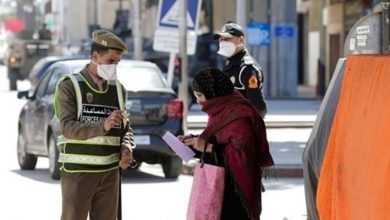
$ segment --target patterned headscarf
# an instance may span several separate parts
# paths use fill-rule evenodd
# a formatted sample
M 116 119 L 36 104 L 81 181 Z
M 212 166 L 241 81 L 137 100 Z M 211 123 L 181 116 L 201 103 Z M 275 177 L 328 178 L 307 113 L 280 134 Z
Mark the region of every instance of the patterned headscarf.
M 229 79 L 223 72 L 218 69 L 214 68 L 206 68 L 199 71 L 195 76 L 193 82 L 193 91 L 200 92 L 204 94 L 207 100 L 213 99 L 213 98 L 232 94 L 234 90 L 234 87 L 232 83 Z

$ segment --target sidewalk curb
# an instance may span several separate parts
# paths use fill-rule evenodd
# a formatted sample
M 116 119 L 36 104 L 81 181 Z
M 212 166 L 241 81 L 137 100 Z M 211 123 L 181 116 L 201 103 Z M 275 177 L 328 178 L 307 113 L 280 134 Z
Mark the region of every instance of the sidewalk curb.
M 284 177 L 293 178 L 303 178 L 303 165 L 301 164 L 276 164 L 275 167 L 276 178 L 286 178 Z M 193 175 L 196 163 L 188 163 L 190 164 L 185 164 L 183 165 L 182 174 L 185 175 Z
M 269 128 L 311 128 L 315 125 L 316 115 L 271 115 L 266 117 L 264 121 L 266 127 Z M 207 125 L 207 120 L 208 120 L 207 116 L 203 115 L 193 115 L 187 117 L 188 128 L 193 129 L 204 129 Z
M 299 122 L 295 121 L 290 122 L 287 121 L 283 122 L 265 122 L 266 128 L 312 128 L 314 125 L 314 121 L 309 122 L 307 121 L 303 121 Z M 206 122 L 189 122 L 188 124 L 188 128 L 191 129 L 204 129 L 206 126 Z
M 303 178 L 303 165 L 301 164 L 277 164 L 275 165 L 276 177 L 281 177 L 298 178 Z

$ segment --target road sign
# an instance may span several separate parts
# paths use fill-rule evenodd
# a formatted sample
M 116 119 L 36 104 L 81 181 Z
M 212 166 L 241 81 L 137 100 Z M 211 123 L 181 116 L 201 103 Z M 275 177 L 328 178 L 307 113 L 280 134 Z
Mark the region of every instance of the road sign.
M 178 53 L 180 51 L 179 44 L 179 24 L 180 18 L 179 14 L 180 6 L 180 0 L 160 0 L 157 21 L 157 28 L 154 35 L 153 49 L 157 51 L 170 52 Z M 195 53 L 197 36 L 196 33 L 198 27 L 199 15 L 201 4 L 201 0 L 188 0 L 187 21 L 187 54 L 191 55 Z
M 289 38 L 294 36 L 295 32 L 295 30 L 293 26 L 285 25 L 277 25 L 279 26 L 275 26 L 275 36 L 278 37 L 285 37 Z
M 174 29 L 170 28 L 159 28 L 155 30 L 153 46 L 153 49 L 157 51 L 178 53 L 180 52 L 179 41 L 179 33 L 178 29 Z M 188 31 L 187 34 L 187 54 L 191 55 L 195 53 L 197 36 L 196 37 L 196 33 L 193 31 Z
M 247 25 L 247 43 L 248 45 L 261 46 L 269 46 L 270 44 L 270 24 L 268 23 L 256 22 L 252 22 Z
M 179 28 L 179 18 L 180 20 L 179 11 L 180 7 L 179 6 L 180 3 L 179 0 L 160 0 L 158 12 L 157 27 Z M 188 30 L 196 31 L 198 27 L 199 14 L 201 5 L 201 0 L 188 0 L 187 22 Z

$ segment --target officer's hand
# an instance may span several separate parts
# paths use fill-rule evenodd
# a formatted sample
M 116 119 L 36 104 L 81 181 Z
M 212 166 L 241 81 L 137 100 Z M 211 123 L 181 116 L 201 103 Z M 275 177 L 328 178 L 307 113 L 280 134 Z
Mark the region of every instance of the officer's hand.
M 119 110 L 114 110 L 104 122 L 104 129 L 105 131 L 109 131 L 112 127 L 120 125 L 123 119 L 123 112 Z
M 119 165 L 122 169 L 127 169 L 133 161 L 134 160 L 131 150 L 127 148 L 123 148 L 121 151 L 121 155 Z

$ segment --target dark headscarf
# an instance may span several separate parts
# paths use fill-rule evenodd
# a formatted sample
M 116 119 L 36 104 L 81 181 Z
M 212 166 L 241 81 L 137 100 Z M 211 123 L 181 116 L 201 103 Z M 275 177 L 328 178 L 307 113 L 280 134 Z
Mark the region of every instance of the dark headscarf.
M 200 92 L 204 94 L 206 99 L 209 100 L 217 97 L 229 95 L 233 94 L 234 88 L 233 84 L 229 79 L 223 72 L 218 69 L 214 68 L 206 68 L 199 71 L 195 76 L 193 82 L 193 91 Z

